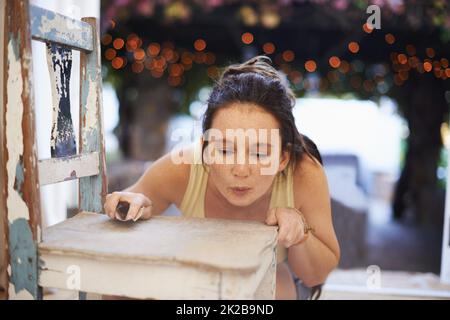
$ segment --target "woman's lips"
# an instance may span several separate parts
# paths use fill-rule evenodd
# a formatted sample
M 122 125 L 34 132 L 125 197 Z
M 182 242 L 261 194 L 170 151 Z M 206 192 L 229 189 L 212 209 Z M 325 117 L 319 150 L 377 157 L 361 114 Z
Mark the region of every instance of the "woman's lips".
M 248 187 L 234 187 L 230 188 L 234 194 L 239 195 L 237 196 L 242 196 L 247 194 L 247 193 L 252 189 Z

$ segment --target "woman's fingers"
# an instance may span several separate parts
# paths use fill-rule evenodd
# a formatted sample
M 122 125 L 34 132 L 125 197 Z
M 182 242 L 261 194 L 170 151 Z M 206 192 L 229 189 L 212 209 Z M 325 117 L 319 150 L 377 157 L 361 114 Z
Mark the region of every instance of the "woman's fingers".
M 113 192 L 112 194 L 108 194 L 104 205 L 105 212 L 109 217 L 113 219 L 116 218 L 116 208 L 118 204 L 121 199 L 121 194 L 117 192 Z
M 145 207 L 141 207 L 138 212 L 136 216 L 131 220 L 136 221 L 141 218 L 144 213 L 146 209 Z
M 277 225 L 278 222 L 277 219 L 276 213 L 278 208 L 274 207 L 275 208 L 271 208 L 268 213 L 265 221 L 267 225 Z
M 134 202 L 130 203 L 130 205 L 125 221 L 133 220 L 138 214 L 140 209 L 142 208 L 142 204 L 140 201 L 136 201 L 136 199 Z
M 146 217 L 147 218 L 151 217 L 152 208 L 152 204 L 151 200 L 147 198 L 144 194 L 139 193 L 127 192 L 114 192 L 107 195 L 106 200 L 104 206 L 104 211 L 111 219 L 115 219 L 123 221 L 127 221 L 131 220 L 136 221 L 142 217 Z M 124 220 L 118 211 L 118 207 L 120 204 L 120 202 L 126 202 L 129 206 Z

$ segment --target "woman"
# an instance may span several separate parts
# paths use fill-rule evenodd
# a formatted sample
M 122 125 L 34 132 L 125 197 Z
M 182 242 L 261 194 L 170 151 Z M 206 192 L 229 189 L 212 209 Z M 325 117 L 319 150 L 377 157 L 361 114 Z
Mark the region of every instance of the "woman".
M 338 264 L 340 251 L 332 223 L 329 193 L 320 155 L 314 143 L 305 136 L 301 135 L 296 128 L 292 111 L 295 101 L 294 94 L 271 65 L 268 57 L 258 56 L 242 64 L 228 66 L 213 88 L 203 120 L 203 136 L 200 142 L 193 146 L 182 150 L 182 156 L 186 161 L 174 161 L 174 154 L 168 154 L 152 164 L 134 185 L 122 191 L 107 195 L 104 208 L 107 215 L 113 219 L 121 219 L 116 210 L 119 201 L 129 202 L 130 206 L 125 220 L 148 219 L 163 212 L 171 204 L 175 204 L 185 216 L 262 221 L 269 225 L 278 225 L 278 260 L 276 280 L 276 299 L 300 299 L 311 298 L 314 294 L 313 288 L 319 288 L 329 274 Z M 242 132 L 251 132 L 243 137 Z

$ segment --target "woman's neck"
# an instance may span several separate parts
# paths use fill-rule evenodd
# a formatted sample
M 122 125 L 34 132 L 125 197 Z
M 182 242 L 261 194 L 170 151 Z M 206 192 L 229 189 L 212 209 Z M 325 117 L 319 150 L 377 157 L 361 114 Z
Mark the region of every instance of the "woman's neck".
M 218 211 L 213 216 L 219 215 L 231 219 L 251 220 L 255 220 L 264 221 L 268 210 L 270 205 L 273 184 L 264 195 L 251 204 L 244 207 L 240 206 L 236 206 L 229 202 L 220 192 L 212 181 L 208 178 L 207 188 L 207 192 L 210 192 L 210 196 L 209 198 L 212 203 L 214 203 L 214 209 Z

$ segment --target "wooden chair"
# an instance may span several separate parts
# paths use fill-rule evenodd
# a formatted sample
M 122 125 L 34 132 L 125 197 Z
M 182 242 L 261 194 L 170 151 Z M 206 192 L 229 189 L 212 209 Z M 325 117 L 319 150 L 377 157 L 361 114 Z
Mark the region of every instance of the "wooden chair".
M 137 298 L 176 299 L 273 299 L 275 294 L 276 254 L 276 228 L 253 222 L 175 217 L 155 217 L 149 220 L 133 223 L 114 221 L 101 214 L 107 189 L 102 112 L 102 88 L 99 33 L 96 18 L 83 18 L 81 22 L 35 6 L 30 6 L 27 0 L 6 0 L 5 8 L 4 59 L 4 100 L 2 105 L 0 139 L 2 145 L 0 185 L 2 194 L 0 221 L 4 224 L 3 240 L 6 244 L 4 267 L 7 271 L 7 298 L 12 299 L 23 298 L 42 299 L 42 286 L 80 291 L 80 298 L 86 297 L 83 292 L 126 296 Z M 45 42 L 50 73 L 53 84 L 53 121 L 51 135 L 51 158 L 38 160 L 36 151 L 32 73 L 31 39 Z M 41 239 L 40 185 L 56 183 L 71 179 L 79 179 L 79 212 L 75 217 L 43 230 Z M 78 153 L 70 112 L 69 86 L 72 50 L 80 50 L 80 128 Z

